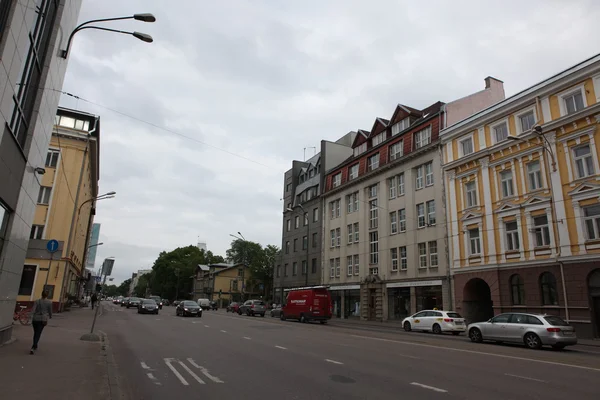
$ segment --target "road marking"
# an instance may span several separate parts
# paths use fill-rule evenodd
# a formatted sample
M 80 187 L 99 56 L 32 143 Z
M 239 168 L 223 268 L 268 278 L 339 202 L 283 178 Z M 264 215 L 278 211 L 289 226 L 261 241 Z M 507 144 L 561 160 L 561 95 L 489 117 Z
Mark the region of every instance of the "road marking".
M 226 333 L 228 332 L 224 330 L 220 330 L 222 331 L 221 332 Z
M 154 319 L 157 321 L 158 321 L 162 320 L 159 318 Z
M 204 325 L 204 327 L 209 328 L 209 325 Z
M 166 364 L 180 381 L 182 384 L 188 386 L 189 384 L 185 379 L 171 364 L 171 363 L 176 360 L 173 358 L 165 358 L 164 360 Z
M 276 345 L 275 347 L 283 350 L 287 350 L 287 348 L 280 346 Z
M 144 362 L 142 362 L 140 363 L 142 368 L 147 370 L 151 370 L 151 368 Z
M 546 383 L 546 381 L 538 379 L 522 376 L 505 373 L 504 375 L 517 378 L 534 381 L 544 383 Z
M 329 359 L 325 359 L 325 361 L 331 363 L 341 365 L 343 365 L 343 363 L 341 362 Z
M 537 360 L 528 358 L 506 355 L 491 353 L 477 351 L 464 349 L 460 349 L 440 346 L 424 344 L 414 342 L 402 341 L 358 335 L 349 335 L 349 336 L 363 339 L 367 339 L 387 342 L 391 342 L 413 346 L 425 347 L 443 350 L 490 356 L 523 361 L 527 361 L 539 363 L 588 370 L 598 372 L 600 372 L 600 368 L 596 368 L 556 362 L 541 360 Z
M 193 366 L 201 371 L 204 376 L 216 383 L 225 383 L 217 377 L 214 376 L 209 373 L 207 368 L 206 368 L 195 363 L 195 361 L 191 358 L 187 358 L 187 361 Z
M 181 366 L 200 384 L 205 384 L 205 382 L 190 369 L 187 365 L 180 361 L 178 361 Z
M 157 378 L 150 372 L 151 373 L 147 373 L 148 378 L 152 380 L 155 385 L 161 385 L 161 383 L 157 381 Z
M 411 382 L 410 384 L 412 385 L 421 387 L 427 389 L 442 393 L 447 393 L 447 390 L 442 389 L 431 386 L 430 386 L 415 382 Z
M 249 337 L 242 337 L 247 340 L 251 340 L 251 338 Z

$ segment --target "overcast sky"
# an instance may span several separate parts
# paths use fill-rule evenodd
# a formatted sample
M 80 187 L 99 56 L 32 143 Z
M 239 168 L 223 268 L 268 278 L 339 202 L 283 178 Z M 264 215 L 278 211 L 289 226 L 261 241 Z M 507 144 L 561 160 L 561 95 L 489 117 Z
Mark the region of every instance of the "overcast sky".
M 319 1 L 241 0 L 237 1 L 84 0 L 80 21 L 149 12 L 157 16 L 154 24 L 131 20 L 109 23 L 111 28 L 144 32 L 155 37 L 150 45 L 127 36 L 92 30 L 83 31 L 74 38 L 64 90 L 96 104 L 63 96 L 60 105 L 101 115 L 100 193 L 116 190 L 116 198 L 99 202 L 95 222 L 102 223 L 96 265 L 106 257 L 115 256 L 114 282 L 120 282 L 136 270 L 150 267 L 160 251 L 205 241 L 211 251 L 224 256 L 232 238 L 228 234 L 241 231 L 248 240 L 281 246 L 283 173 L 290 168 L 292 159 L 303 159 L 303 148 L 319 145 L 321 139 L 335 140 L 351 130 L 371 128 L 375 117 L 389 118 L 398 102 L 421 109 L 439 100 L 448 102 L 484 88 L 484 78 L 490 75 L 504 81 L 507 97 L 598 52 L 600 2 L 594 0 L 486 1 Z

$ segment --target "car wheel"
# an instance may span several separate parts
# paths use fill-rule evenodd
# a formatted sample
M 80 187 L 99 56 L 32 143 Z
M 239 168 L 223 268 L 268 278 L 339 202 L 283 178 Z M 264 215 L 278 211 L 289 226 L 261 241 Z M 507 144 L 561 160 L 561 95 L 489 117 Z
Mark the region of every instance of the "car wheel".
M 483 340 L 481 332 L 478 328 L 473 328 L 469 330 L 469 337 L 472 342 L 481 343 Z
M 406 321 L 403 325 L 403 327 L 406 332 L 410 332 L 412 330 L 410 322 Z
M 160 313 L 157 311 L 156 310 L 155 315 L 158 315 Z
M 262 312 L 261 317 L 265 317 L 265 313 L 263 313 Z
M 281 312 L 280 315 L 280 319 L 281 321 L 285 321 L 286 320 L 285 316 L 283 312 Z
M 247 316 L 250 316 L 251 315 L 250 310 L 247 310 L 246 313 Z
M 565 348 L 565 345 L 561 343 L 556 344 L 552 345 L 552 348 L 555 350 L 561 350 Z
M 441 334 L 442 332 L 442 330 L 439 324 L 434 324 L 432 328 L 433 333 L 436 334 Z
M 305 318 L 304 314 L 301 314 L 300 318 L 300 322 L 302 323 L 306 323 L 307 321 L 306 316 Z
M 325 324 L 328 322 L 324 320 L 322 320 L 321 319 L 320 324 Z
M 139 310 L 136 312 L 139 314 L 142 312 Z
M 270 317 L 274 317 L 274 312 L 271 311 L 270 313 Z
M 540 339 L 536 334 L 532 333 L 527 333 L 524 337 L 524 341 L 526 346 L 531 349 L 538 349 L 542 347 L 542 343 Z

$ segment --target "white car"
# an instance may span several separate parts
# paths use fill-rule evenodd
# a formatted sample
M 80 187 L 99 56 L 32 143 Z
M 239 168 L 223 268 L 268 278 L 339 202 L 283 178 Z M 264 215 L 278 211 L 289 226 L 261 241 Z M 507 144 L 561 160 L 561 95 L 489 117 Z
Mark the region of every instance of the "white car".
M 466 332 L 466 326 L 464 318 L 459 314 L 452 311 L 430 310 L 423 310 L 403 320 L 403 329 L 408 332 L 412 330 L 429 331 L 438 334 L 444 332 L 452 332 L 452 334 L 457 335 L 462 332 Z

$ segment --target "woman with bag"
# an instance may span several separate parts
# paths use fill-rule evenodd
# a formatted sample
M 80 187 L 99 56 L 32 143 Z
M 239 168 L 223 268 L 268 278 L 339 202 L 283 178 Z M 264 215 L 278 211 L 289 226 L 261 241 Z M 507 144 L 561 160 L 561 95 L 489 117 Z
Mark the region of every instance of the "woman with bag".
M 41 336 L 42 332 L 44 328 L 48 323 L 48 319 L 52 319 L 52 302 L 47 299 L 48 295 L 47 291 L 43 291 L 40 299 L 34 302 L 33 308 L 31 313 L 32 317 L 32 324 L 34 332 L 33 340 L 33 344 L 29 354 L 33 355 L 37 349 L 39 340 Z

